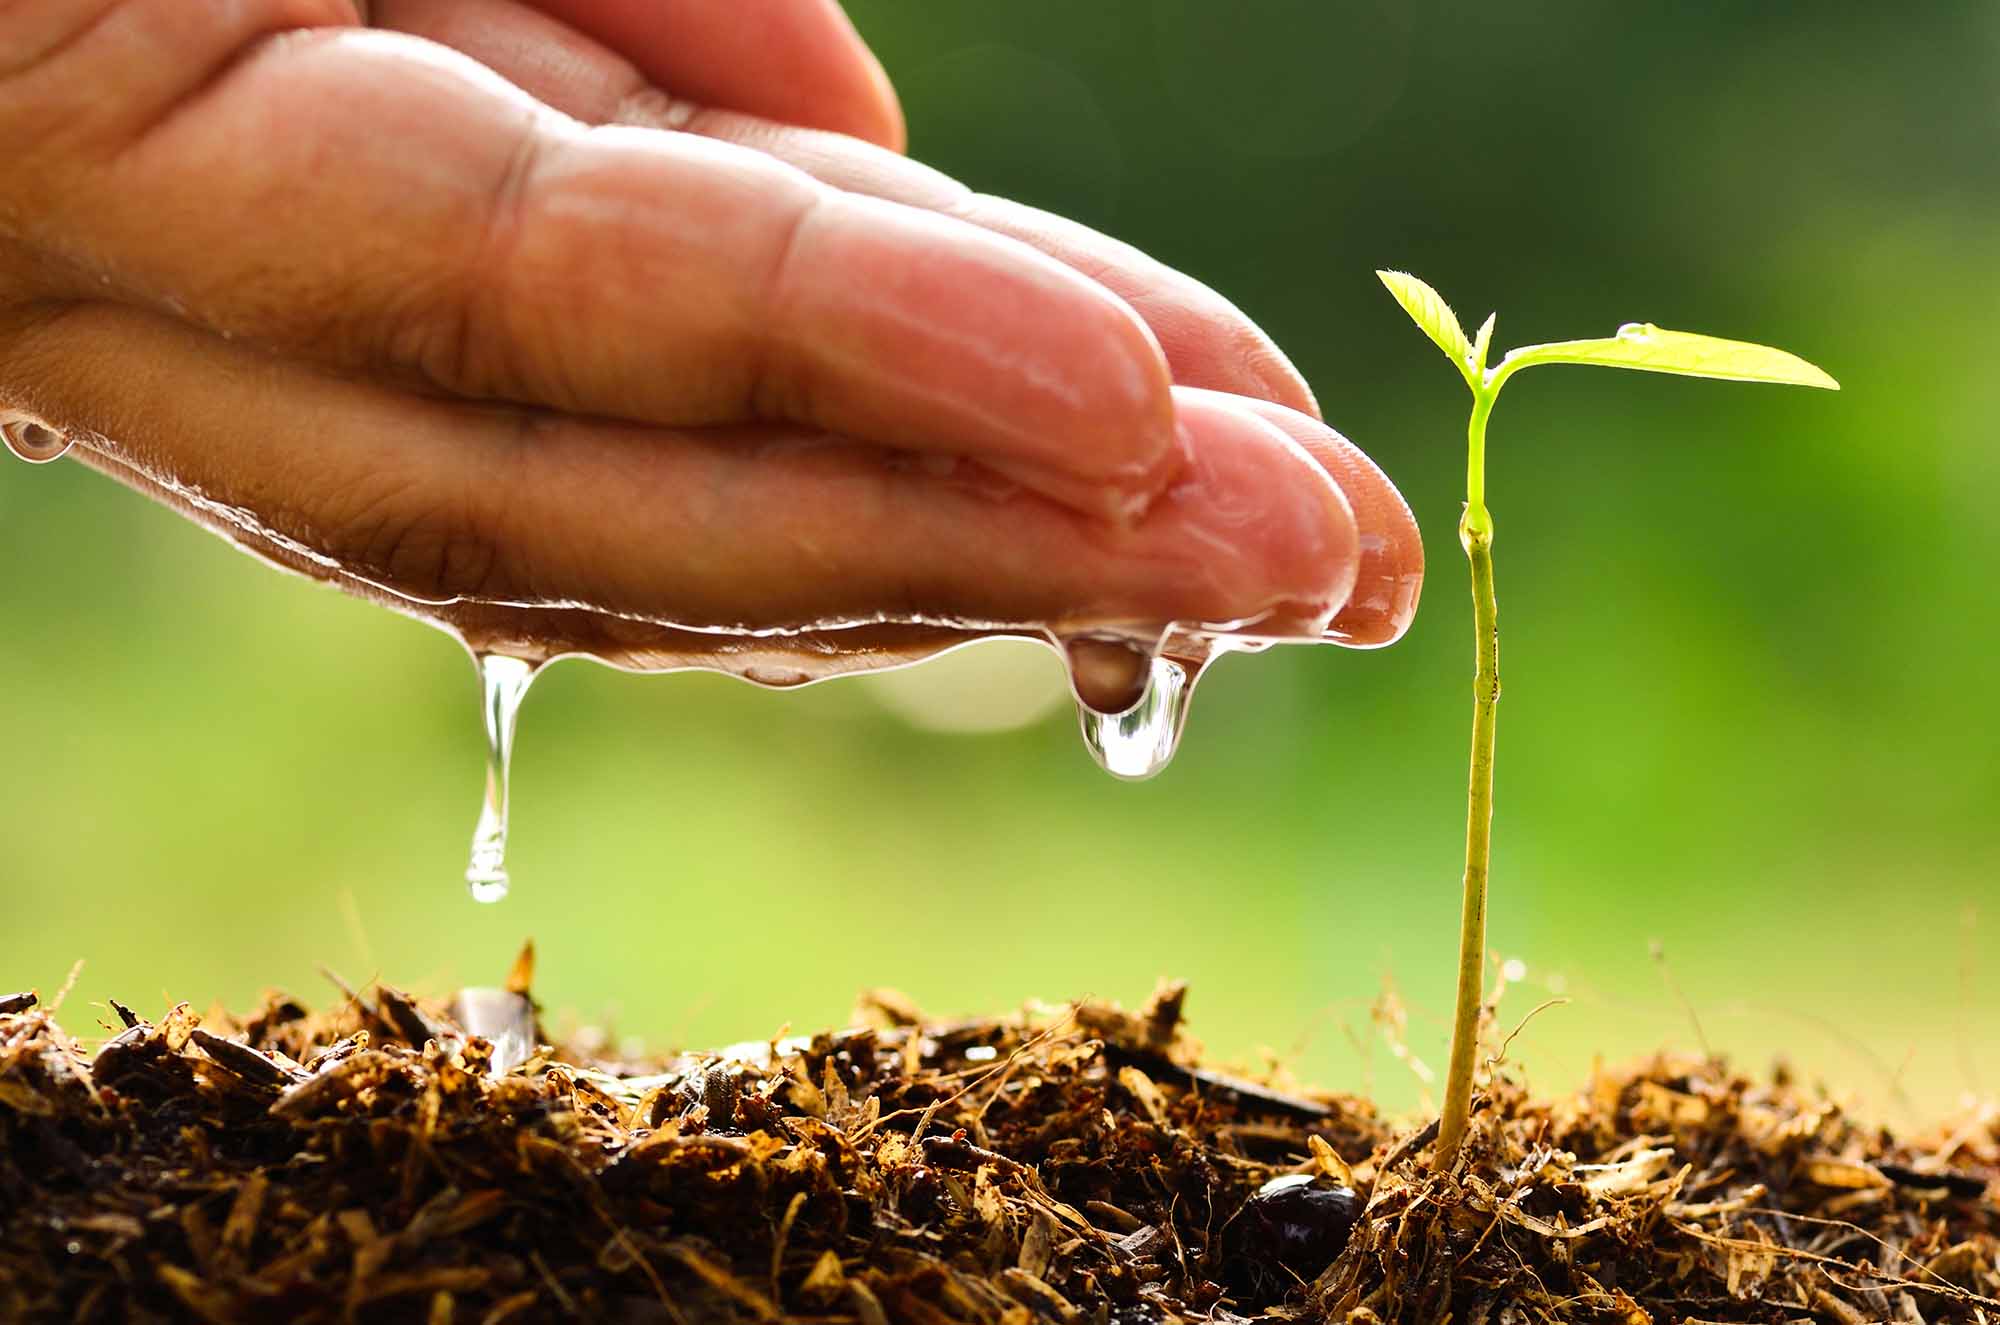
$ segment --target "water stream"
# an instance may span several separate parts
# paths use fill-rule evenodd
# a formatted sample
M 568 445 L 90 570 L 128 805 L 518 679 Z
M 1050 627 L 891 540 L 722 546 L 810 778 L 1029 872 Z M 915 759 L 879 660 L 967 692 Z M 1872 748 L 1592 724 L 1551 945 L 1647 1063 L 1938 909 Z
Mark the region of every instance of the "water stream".
M 497 654 L 476 655 L 482 695 L 482 713 L 487 749 L 484 798 L 473 836 L 465 878 L 473 899 L 487 903 L 500 901 L 508 894 L 510 879 L 505 861 L 509 826 L 509 789 L 511 754 L 520 706 L 538 670 L 536 666 L 521 659 Z
M 1066 664 L 1084 746 L 1100 767 L 1120 779 L 1141 780 L 1161 772 L 1176 753 L 1197 684 L 1214 656 L 1233 649 L 1255 650 L 1257 643 L 1169 630 L 1163 646 L 1150 646 L 1133 637 L 1090 636 L 1064 640 L 1052 634 L 1042 637 Z M 471 895 L 480 902 L 497 902 L 507 895 L 510 881 L 506 863 L 511 753 L 520 707 L 533 681 L 547 663 L 474 648 L 486 745 L 485 787 L 465 876 Z M 716 668 L 755 678 L 776 676 L 770 669 L 726 669 L 718 659 Z M 816 679 L 809 670 L 767 683 L 786 686 Z
M 846 670 L 868 670 L 914 662 L 983 635 L 1038 638 L 1055 650 L 1068 672 L 1084 745 L 1099 765 L 1117 778 L 1136 780 L 1154 776 L 1170 762 L 1177 749 L 1196 687 L 1213 657 L 1226 650 L 1256 651 L 1266 644 L 1225 630 L 1100 631 L 1066 636 L 1015 629 L 852 623 L 767 638 L 677 627 L 658 628 L 673 648 L 593 650 L 589 655 L 607 664 L 640 671 L 718 669 L 773 688 L 800 685 Z M 507 897 L 510 763 L 520 707 L 534 679 L 561 652 L 515 638 L 485 640 L 464 627 L 446 626 L 469 648 L 477 667 L 486 750 L 484 793 L 464 876 L 472 898 L 489 904 Z M 0 416 L 0 442 L 19 459 L 40 465 L 60 458 L 71 448 L 68 436 L 24 415 Z M 256 543 L 238 539 L 247 550 L 260 551 Z M 326 559 L 299 552 L 315 565 Z

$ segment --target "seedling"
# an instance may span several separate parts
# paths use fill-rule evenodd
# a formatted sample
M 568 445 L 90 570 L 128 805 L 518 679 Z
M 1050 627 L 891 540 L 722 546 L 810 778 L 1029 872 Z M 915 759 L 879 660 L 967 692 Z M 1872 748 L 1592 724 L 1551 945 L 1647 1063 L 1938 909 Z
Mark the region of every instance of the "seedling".
M 1468 1124 L 1483 987 L 1497 703 L 1500 695 L 1497 622 L 1492 555 L 1494 526 L 1485 498 L 1486 429 L 1496 398 L 1508 380 L 1522 369 L 1547 364 L 1595 365 L 1728 380 L 1790 384 L 1838 390 L 1838 382 L 1813 364 L 1771 347 L 1658 328 L 1650 324 L 1626 324 L 1613 337 L 1532 345 L 1509 351 L 1496 366 L 1487 366 L 1496 317 L 1490 314 L 1469 342 L 1453 310 L 1432 287 L 1406 272 L 1378 271 L 1378 276 L 1405 311 L 1458 369 L 1474 397 L 1469 420 L 1466 500 L 1458 531 L 1471 567 L 1476 663 L 1460 945 L 1452 1046 L 1434 1160 L 1440 1171 L 1450 1167 L 1458 1155 Z

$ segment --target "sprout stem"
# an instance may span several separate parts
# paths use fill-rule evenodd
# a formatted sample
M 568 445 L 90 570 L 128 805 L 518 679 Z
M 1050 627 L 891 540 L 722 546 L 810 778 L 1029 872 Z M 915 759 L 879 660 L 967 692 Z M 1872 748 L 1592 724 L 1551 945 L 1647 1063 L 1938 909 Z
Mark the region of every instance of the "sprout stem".
M 1474 397 L 1468 429 L 1466 499 L 1459 532 L 1470 565 L 1474 610 L 1476 668 L 1459 962 L 1452 1045 L 1433 1162 L 1438 1171 L 1449 1170 L 1459 1158 L 1468 1126 L 1483 999 L 1497 703 L 1501 693 L 1492 548 L 1494 527 L 1485 499 L 1486 429 L 1496 397 L 1507 380 L 1521 368 L 1542 364 L 1582 364 L 1733 380 L 1786 383 L 1838 390 L 1838 382 L 1814 365 L 1773 347 L 1661 329 L 1650 324 L 1627 324 L 1614 337 L 1533 345 L 1511 351 L 1489 368 L 1495 316 L 1489 316 L 1469 343 L 1455 314 L 1435 289 L 1406 272 L 1381 270 L 1376 274 L 1405 312 L 1458 369 Z
M 1459 961 L 1452 1044 L 1435 1159 L 1438 1169 L 1448 1169 L 1456 1160 L 1467 1128 L 1483 995 L 1497 707 L 1499 693 L 1497 613 L 1492 560 L 1493 522 L 1484 501 L 1485 429 L 1496 392 L 1492 386 L 1477 392 L 1468 431 L 1468 498 L 1459 534 L 1470 564 L 1474 615 L 1476 663 Z

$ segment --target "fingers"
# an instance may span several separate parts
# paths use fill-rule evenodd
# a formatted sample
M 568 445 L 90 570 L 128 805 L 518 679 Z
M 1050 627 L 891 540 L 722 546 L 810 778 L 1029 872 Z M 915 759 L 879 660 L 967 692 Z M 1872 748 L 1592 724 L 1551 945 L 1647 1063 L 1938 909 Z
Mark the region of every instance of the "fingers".
M 1274 341 L 1228 300 L 1208 286 L 1146 255 L 1143 251 L 1062 217 L 1000 197 L 978 193 L 923 165 L 865 144 L 732 112 L 686 109 L 643 98 L 627 103 L 617 117 L 621 122 L 650 123 L 663 119 L 681 130 L 757 148 L 843 190 L 937 211 L 1024 242 L 1087 275 L 1130 304 L 1154 332 L 1179 384 L 1260 398 L 1317 419 L 1320 410 L 1308 385 Z
M 891 620 L 983 628 L 1046 624 L 1060 630 L 1168 622 L 1253 623 L 1259 634 L 1316 635 L 1348 597 L 1359 560 L 1358 534 L 1347 501 L 1312 460 L 1276 428 L 1219 398 L 1191 395 L 1181 405 L 1191 453 L 1185 474 L 1129 529 L 1087 517 L 965 465 L 957 473 L 799 428 L 653 429 L 411 397 L 368 383 L 334 377 L 206 336 L 168 318 L 108 305 L 83 305 L 10 336 L 4 371 L 51 424 L 84 433 L 83 444 L 172 494 L 239 543 L 422 601 L 526 604 L 738 632 Z
M 762 111 L 737 101 L 704 97 L 695 83 L 653 73 L 629 57 L 632 47 L 597 41 L 551 20 L 546 12 L 584 8 L 583 0 L 542 0 L 539 10 L 517 0 L 377 0 L 375 21 L 452 46 L 502 74 L 553 107 L 588 124 L 623 123 L 682 130 L 764 151 L 836 188 L 951 216 L 1029 244 L 1096 281 L 1132 306 L 1157 337 L 1178 383 L 1257 397 L 1318 417 L 1308 385 L 1269 337 L 1227 300 L 1204 285 L 1127 245 L 1046 212 L 971 191 L 951 178 L 869 143 L 798 127 L 814 121 Z
M 1122 300 L 1030 248 L 961 222 L 831 189 L 763 154 L 686 135 L 624 129 L 585 131 L 459 54 L 398 34 L 343 29 L 258 44 L 117 152 L 53 182 L 44 241 L 89 257 L 66 293 L 96 298 L 109 288 L 231 336 L 451 392 L 662 425 L 779 420 L 913 450 L 970 456 L 1077 507 L 1130 517 L 1179 465 L 1166 366 L 1154 338 Z M 119 86 L 144 43 L 87 40 L 66 56 L 81 88 Z
M 1305 449 L 1346 495 L 1360 532 L 1358 564 L 1352 593 L 1325 633 L 1329 640 L 1356 648 L 1382 647 L 1401 638 L 1414 618 L 1423 582 L 1424 554 L 1419 528 L 1399 491 L 1364 452 L 1324 425 L 1296 413 L 1259 401 L 1241 401 L 1236 404 L 1285 433 L 1292 441 Z
M 887 76 L 835 0 L 533 0 L 539 8 L 627 58 L 650 81 L 708 105 L 738 110 L 777 121 L 852 135 L 896 152 L 906 143 L 902 113 Z

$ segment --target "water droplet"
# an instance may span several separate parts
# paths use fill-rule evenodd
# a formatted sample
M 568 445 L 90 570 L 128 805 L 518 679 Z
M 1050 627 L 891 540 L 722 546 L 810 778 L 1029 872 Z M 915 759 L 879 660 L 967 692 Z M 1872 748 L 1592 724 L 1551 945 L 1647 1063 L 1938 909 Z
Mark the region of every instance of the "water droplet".
M 1103 713 L 1121 712 L 1131 707 L 1143 693 L 1155 648 L 1125 638 L 1084 635 L 1057 639 L 1055 643 L 1067 667 L 1073 695 L 1083 705 Z
M 472 842 L 465 878 L 473 899 L 483 903 L 497 902 L 507 895 L 510 881 L 505 862 L 508 828 L 508 792 L 511 751 L 519 708 L 537 671 L 525 660 L 498 654 L 478 654 L 475 660 L 481 677 L 483 718 L 487 745 L 485 796 Z
M 19 417 L 0 422 L 0 436 L 9 451 L 21 460 L 35 464 L 48 463 L 57 459 L 67 452 L 71 445 L 69 437 L 36 421 Z
M 1175 753 L 1193 688 L 1193 673 L 1179 660 L 1157 655 L 1151 659 L 1143 687 L 1130 706 L 1115 713 L 1102 713 L 1078 699 L 1078 712 L 1084 743 L 1100 766 L 1115 776 L 1134 780 L 1151 777 L 1165 767 Z
M 1658 329 L 1653 323 L 1628 323 L 1620 326 L 1616 334 L 1618 339 L 1633 342 L 1643 342 L 1649 340 Z

